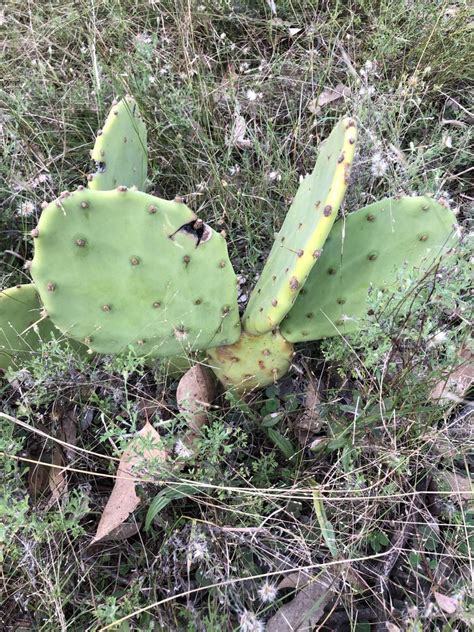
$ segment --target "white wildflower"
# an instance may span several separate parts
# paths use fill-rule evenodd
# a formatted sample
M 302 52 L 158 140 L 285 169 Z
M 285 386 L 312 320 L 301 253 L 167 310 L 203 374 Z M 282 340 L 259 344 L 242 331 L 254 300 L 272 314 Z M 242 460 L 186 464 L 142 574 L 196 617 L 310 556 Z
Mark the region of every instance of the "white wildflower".
M 36 208 L 34 203 L 30 201 L 24 201 L 20 206 L 17 212 L 17 215 L 21 217 L 29 217 L 35 212 L 35 208 Z
M 242 72 L 246 72 L 249 68 L 250 66 L 248 62 L 244 62 L 239 65 L 239 71 Z
M 445 343 L 447 340 L 447 333 L 444 331 L 438 331 L 437 333 L 432 336 L 428 343 L 428 348 L 432 348 Z
M 270 171 L 268 175 L 268 180 L 273 181 L 281 181 L 282 177 L 279 171 Z
M 443 145 L 448 148 L 452 148 L 452 136 L 447 133 L 444 133 L 442 139 Z
M 208 556 L 208 548 L 206 539 L 204 535 L 198 534 L 191 539 L 189 543 L 189 547 L 188 554 L 191 561 L 195 562 L 204 559 Z
M 370 97 L 374 94 L 375 90 L 375 87 L 373 86 L 362 86 L 359 90 L 359 95 L 362 96 L 366 96 Z
M 249 101 L 253 101 L 257 100 L 258 96 L 259 96 L 254 90 L 250 89 L 248 89 L 246 93 L 246 97 Z
M 255 614 L 249 611 L 244 610 L 240 616 L 239 622 L 240 624 L 240 632 L 264 632 L 264 624 L 257 618 Z
M 266 580 L 259 589 L 258 592 L 259 597 L 262 603 L 270 603 L 274 602 L 277 596 L 277 592 L 278 592 L 277 588 L 275 584 L 271 584 Z
M 194 454 L 192 450 L 187 447 L 183 442 L 183 441 L 179 439 L 176 443 L 175 446 L 175 451 L 176 455 L 180 458 L 185 459 L 191 458 Z
M 372 157 L 371 163 L 371 172 L 374 177 L 379 178 L 384 176 L 388 168 L 388 164 L 381 152 L 375 152 Z
M 221 40 L 223 40 L 227 37 L 225 32 L 222 32 L 219 37 L 220 37 Z

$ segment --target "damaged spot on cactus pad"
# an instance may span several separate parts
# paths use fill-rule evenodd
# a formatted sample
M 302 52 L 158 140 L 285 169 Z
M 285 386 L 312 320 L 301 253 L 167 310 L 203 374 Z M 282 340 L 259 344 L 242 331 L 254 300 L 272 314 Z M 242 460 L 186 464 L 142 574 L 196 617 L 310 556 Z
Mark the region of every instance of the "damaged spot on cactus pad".
M 212 232 L 211 228 L 200 219 L 196 219 L 182 226 L 170 236 L 169 235 L 170 239 L 174 239 L 175 235 L 180 232 L 196 240 L 196 248 L 202 243 L 206 243 L 212 238 Z

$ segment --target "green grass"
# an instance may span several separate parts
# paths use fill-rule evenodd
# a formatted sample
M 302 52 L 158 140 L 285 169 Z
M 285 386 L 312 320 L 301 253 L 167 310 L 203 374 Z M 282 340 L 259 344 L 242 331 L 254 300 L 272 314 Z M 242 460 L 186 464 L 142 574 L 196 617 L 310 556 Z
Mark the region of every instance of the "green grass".
M 247 279 L 244 291 L 252 289 L 301 176 L 313 167 L 318 143 L 342 115 L 350 114 L 360 121 L 361 139 L 344 213 L 391 194 L 431 193 L 456 209 L 465 234 L 456 259 L 415 284 L 403 278 L 394 297 L 373 297 L 374 316 L 361 335 L 300 348 L 289 376 L 245 403 L 222 397 L 191 461 L 179 475 L 168 472 L 169 489 L 186 481 L 199 491 L 171 501 L 131 538 L 90 545 L 116 470 L 116 459 L 143 420 L 143 401 L 158 412 L 152 419 L 170 447 L 185 426 L 176 409 L 176 381 L 130 357 L 86 362 L 52 346 L 10 381 L 0 382 L 1 410 L 29 426 L 1 421 L 0 616 L 7 630 L 98 630 L 130 614 L 119 630 L 235 631 L 245 610 L 265 622 L 294 594 L 290 589 L 280 589 L 275 602 L 263 603 L 257 595 L 265 576 L 276 584 L 293 568 L 344 568 L 345 579 L 316 629 L 375 630 L 375 623 L 389 622 L 404 630 L 468 630 L 472 622 L 472 508 L 447 486 L 446 472 L 468 479 L 473 464 L 468 402 L 438 405 L 428 400 L 431 387 L 458 364 L 456 352 L 469 336 L 468 234 L 472 201 L 469 148 L 472 143 L 472 21 L 467 3 L 426 0 L 338 2 L 276 0 L 277 17 L 265 1 L 90 1 L 29 3 L 7 0 L 0 22 L 3 61 L 0 100 L 2 134 L 0 244 L 2 286 L 25 282 L 33 248 L 28 233 L 36 224 L 42 202 L 82 183 L 91 167 L 88 154 L 113 98 L 129 92 L 137 99 L 148 128 L 151 191 L 163 197 L 185 196 L 188 204 L 216 229 L 226 231 L 233 268 Z M 70 415 L 81 452 L 69 451 L 68 493 L 52 503 L 49 487 L 34 482 L 35 462 L 51 462 L 54 444 L 40 433 L 59 438 Z M 311 380 L 319 386 L 321 401 L 305 449 L 300 444 L 303 399 Z M 154 476 L 140 491 L 144 501 L 134 518 L 143 526 L 149 505 L 164 486 Z M 314 112 L 312 103 L 326 89 L 342 83 L 351 94 Z M 236 116 L 243 116 L 250 147 L 242 149 L 229 142 Z M 457 599 L 456 613 L 449 614 L 436 605 L 435 592 Z M 317 512 L 313 500 L 314 482 L 324 492 Z

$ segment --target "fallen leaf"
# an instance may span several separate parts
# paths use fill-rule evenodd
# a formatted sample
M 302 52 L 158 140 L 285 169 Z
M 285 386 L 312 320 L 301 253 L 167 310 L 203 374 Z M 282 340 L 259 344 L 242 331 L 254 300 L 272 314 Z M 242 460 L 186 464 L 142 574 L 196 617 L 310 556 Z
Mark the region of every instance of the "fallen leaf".
M 207 423 L 209 406 L 216 396 L 216 384 L 211 371 L 201 364 L 196 364 L 183 375 L 178 385 L 176 394 L 177 400 L 177 405 L 180 412 L 186 420 L 189 428 L 193 433 L 198 434 L 203 424 Z
M 339 583 L 338 579 L 328 573 L 322 573 L 317 577 L 313 578 L 300 591 L 292 601 L 282 606 L 275 615 L 271 617 L 267 624 L 266 629 L 267 632 L 310 632 L 317 624 L 323 615 L 325 607 L 334 597 Z M 293 575 L 299 575 L 298 572 Z
M 230 134 L 230 136 L 227 140 L 227 144 L 230 146 L 234 146 L 241 149 L 246 149 L 251 148 L 253 144 L 250 139 L 246 138 L 247 126 L 246 122 L 242 115 L 236 113 L 234 121 Z
M 309 111 L 314 114 L 318 114 L 325 105 L 335 102 L 350 95 L 352 89 L 340 83 L 334 88 L 325 88 L 321 93 L 318 98 L 311 101 L 308 106 Z
M 285 588 L 291 588 L 300 589 L 304 587 L 312 580 L 312 576 L 308 573 L 304 571 L 298 571 L 287 575 L 283 578 L 277 586 L 278 590 Z
M 33 499 L 39 498 L 49 487 L 49 479 L 50 467 L 42 463 L 35 464 L 31 464 L 28 474 L 28 490 Z
M 462 348 L 459 353 L 459 357 L 464 361 L 457 368 L 453 370 L 447 378 L 439 382 L 432 390 L 430 396 L 431 399 L 441 401 L 452 401 L 457 402 L 461 401 L 466 393 L 474 382 L 474 366 L 473 355 L 470 349 L 466 348 Z
M 453 496 L 458 500 L 460 499 L 473 500 L 474 486 L 468 478 L 452 472 L 443 471 L 440 475 L 445 483 L 446 483 L 453 492 Z
M 136 465 L 143 471 L 143 463 L 157 460 L 166 461 L 166 452 L 160 447 L 161 441 L 159 434 L 148 421 L 143 428 L 138 432 L 122 455 L 118 468 L 116 481 L 114 487 L 101 516 L 93 542 L 96 542 L 109 535 L 115 529 L 124 523 L 132 512 L 140 505 L 140 499 L 136 493 L 136 485 L 139 480 L 139 474 L 133 470 Z M 145 441 L 152 443 L 152 447 L 144 447 Z
M 456 599 L 447 596 L 435 591 L 434 594 L 435 599 L 438 606 L 441 610 L 449 614 L 453 614 L 456 610 L 458 604 Z
M 294 424 L 294 431 L 301 446 L 305 447 L 314 440 L 316 433 L 319 432 L 323 424 L 319 411 L 320 399 L 316 383 L 314 381 L 310 381 L 307 388 L 305 396 L 304 412 L 298 418 Z
M 123 540 L 128 538 L 134 535 L 139 532 L 142 522 L 125 522 L 114 529 L 107 535 L 101 538 L 101 542 Z
M 391 623 L 392 622 L 386 622 L 385 624 L 387 632 L 402 632 L 400 628 L 396 625 Z
M 63 451 L 59 445 L 55 445 L 53 449 L 52 460 L 52 465 L 60 467 L 49 467 L 49 478 L 48 480 L 53 499 L 59 499 L 67 490 L 67 480 L 65 470 L 60 468 L 65 465 Z

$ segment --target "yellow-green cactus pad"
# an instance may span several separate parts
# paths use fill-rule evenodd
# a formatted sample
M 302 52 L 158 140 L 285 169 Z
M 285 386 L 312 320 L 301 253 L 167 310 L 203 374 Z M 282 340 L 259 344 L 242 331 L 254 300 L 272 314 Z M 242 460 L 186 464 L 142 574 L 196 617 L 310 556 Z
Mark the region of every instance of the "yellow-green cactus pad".
M 386 199 L 363 208 L 336 222 L 318 264 L 311 273 L 294 306 L 281 325 L 281 333 L 292 342 L 308 341 L 353 332 L 362 326 L 367 313 L 368 292 L 383 289 L 387 291 L 395 284 L 399 273 L 405 269 L 421 273 L 456 244 L 458 233 L 456 218 L 451 211 L 428 197 L 406 197 L 399 199 Z
M 114 103 L 102 129 L 98 133 L 93 150 L 91 152 L 91 157 L 95 162 L 97 171 L 89 176 L 89 188 L 93 190 L 111 190 L 121 185 L 129 187 L 135 186 L 140 190 L 144 189 L 147 172 L 147 138 L 146 127 L 141 117 L 137 104 L 132 97 L 128 96 L 117 103 Z
M 279 325 L 295 301 L 311 270 L 321 255 L 324 243 L 332 227 L 347 188 L 350 169 L 355 150 L 357 132 L 355 122 L 346 118 L 339 122 L 330 135 L 321 145 L 314 171 L 302 181 L 280 231 L 277 236 L 260 278 L 250 298 L 243 320 L 244 329 L 249 333 L 255 335 L 270 331 Z
M 271 384 L 286 374 L 291 363 L 293 355 L 293 345 L 283 338 L 277 331 L 258 336 L 253 336 L 243 332 L 239 341 L 232 345 L 218 347 L 209 351 L 207 363 L 224 386 L 240 394 Z
M 31 272 L 43 303 L 51 319 L 62 332 L 86 344 L 94 351 L 105 353 L 119 353 L 132 346 L 140 356 L 158 357 L 183 354 L 237 341 L 240 334 L 236 277 L 229 260 L 224 238 L 204 224 L 186 205 L 179 201 L 166 201 L 141 192 L 120 187 L 113 191 L 93 191 L 81 188 L 72 193 L 65 193 L 45 208 L 34 233 L 35 251 Z
M 25 359 L 39 352 L 43 343 L 48 342 L 53 336 L 57 339 L 64 338 L 60 331 L 55 327 L 49 318 L 43 316 L 40 301 L 34 285 L 28 284 L 5 289 L 0 291 L 0 369 L 6 369 L 10 367 L 14 369 L 20 369 Z

